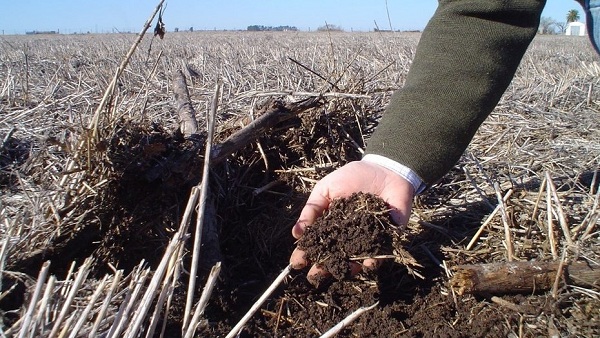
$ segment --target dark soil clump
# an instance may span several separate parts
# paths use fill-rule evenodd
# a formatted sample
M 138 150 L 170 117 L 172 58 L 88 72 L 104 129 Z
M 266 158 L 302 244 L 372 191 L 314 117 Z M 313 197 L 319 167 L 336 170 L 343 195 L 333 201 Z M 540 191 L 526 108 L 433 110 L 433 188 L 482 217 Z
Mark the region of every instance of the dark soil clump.
M 337 281 L 349 277 L 350 269 L 348 262 L 352 260 L 361 261 L 365 258 L 393 254 L 393 244 L 397 229 L 393 224 L 388 212 L 389 207 L 384 201 L 371 195 L 356 193 L 346 199 L 338 199 L 333 201 L 329 210 L 313 225 L 308 227 L 298 243 L 298 247 L 306 252 L 307 258 L 312 262 L 323 266 Z

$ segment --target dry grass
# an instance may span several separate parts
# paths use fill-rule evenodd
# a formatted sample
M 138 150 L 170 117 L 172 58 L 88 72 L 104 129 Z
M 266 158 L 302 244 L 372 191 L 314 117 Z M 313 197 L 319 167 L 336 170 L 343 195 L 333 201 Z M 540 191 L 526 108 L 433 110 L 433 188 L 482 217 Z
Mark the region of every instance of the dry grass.
M 85 240 L 89 229 L 111 236 L 123 232 L 139 233 L 124 225 L 138 224 L 110 212 L 123 201 L 115 198 L 118 167 L 134 161 L 110 156 L 105 147 L 126 147 L 129 133 L 136 126 L 153 123 L 173 132 L 179 125 L 172 101 L 171 74 L 185 64 L 199 74 L 190 81 L 191 99 L 199 112 L 207 112 L 216 82 L 223 81 L 217 125 L 217 142 L 227 136 L 231 127 L 224 122 L 253 115 L 254 107 L 271 94 L 291 101 L 305 96 L 280 94 L 333 92 L 322 107 L 305 113 L 312 118 L 295 126 L 296 134 L 286 134 L 287 127 L 261 139 L 215 174 L 221 186 L 215 188 L 223 228 L 222 246 L 229 248 L 243 243 L 249 261 L 229 262 L 224 284 L 242 264 L 258 265 L 263 278 L 282 268 L 290 249 L 289 228 L 307 191 L 328 170 L 360 156 L 360 150 L 393 91 L 402 85 L 418 40 L 419 34 L 313 33 L 235 33 L 201 32 L 169 34 L 149 50 L 149 41 L 144 40 L 117 82 L 116 90 L 101 117 L 98 140 L 91 138 L 88 126 L 119 64 L 136 38 L 132 35 L 44 36 L 7 36 L 0 38 L 0 190 L 0 213 L 3 332 L 8 336 L 83 336 L 95 332 L 114 336 L 137 333 L 126 330 L 132 319 L 155 324 L 157 333 L 164 329 L 151 319 L 152 311 L 140 315 L 140 303 L 152 304 L 161 297 L 172 297 L 177 279 L 153 279 L 164 249 L 175 236 L 183 210 L 171 210 L 152 227 L 156 258 L 110 267 L 111 248 L 118 246 L 108 240 L 93 238 L 102 244 L 70 255 L 74 239 Z M 428 248 L 443 253 L 445 263 L 520 260 L 584 260 L 597 265 L 600 261 L 598 245 L 600 142 L 599 82 L 600 67 L 586 40 L 576 37 L 537 37 L 505 96 L 477 135 L 459 165 L 438 185 L 417 199 L 411 232 L 426 228 L 434 229 Z M 506 323 L 517 336 L 598 334 L 599 292 L 560 284 L 553 293 L 556 310 Z M 251 193 L 280 179 L 290 190 L 265 189 L 269 195 L 279 195 L 276 206 L 287 210 L 270 218 L 260 214 L 272 209 L 243 214 L 235 206 L 261 208 Z M 466 247 L 475 232 L 508 191 L 512 192 L 467 251 Z M 167 292 L 146 293 L 152 280 Z M 296 64 L 290 58 L 315 71 L 335 86 Z M 95 261 L 83 262 L 83 253 L 94 256 Z M 265 228 L 264 223 L 277 220 L 278 225 Z M 50 267 L 41 264 L 50 257 Z M 205 130 L 206 118 L 199 121 Z

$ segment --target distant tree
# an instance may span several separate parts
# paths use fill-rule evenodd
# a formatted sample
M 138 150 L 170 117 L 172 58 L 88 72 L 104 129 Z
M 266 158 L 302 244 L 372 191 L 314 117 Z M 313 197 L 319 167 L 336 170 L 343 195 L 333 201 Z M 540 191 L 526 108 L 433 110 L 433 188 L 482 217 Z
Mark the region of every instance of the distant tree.
M 265 27 L 261 25 L 251 25 L 247 27 L 247 30 L 250 31 L 263 31 Z
M 344 30 L 341 26 L 329 24 L 327 24 L 317 28 L 317 31 L 335 31 L 340 32 L 344 31 Z
M 290 26 L 286 25 L 284 26 L 280 26 L 276 27 L 276 30 L 281 31 L 298 31 L 298 28 L 294 26 Z
M 553 19 L 549 17 L 541 17 L 538 32 L 541 34 L 555 34 L 557 22 Z
M 277 27 L 258 25 L 251 25 L 247 27 L 248 32 L 249 31 L 298 31 L 297 27 L 293 26 L 277 26 Z
M 567 23 L 576 22 L 580 19 L 579 11 L 574 9 L 573 9 L 568 12 L 566 17 Z
M 556 21 L 555 26 L 561 34 L 566 32 L 567 23 L 563 22 L 557 22 Z
M 194 31 L 193 26 L 189 28 L 189 31 L 192 32 Z
M 174 30 L 174 32 L 179 32 L 179 28 L 177 27 L 175 27 Z

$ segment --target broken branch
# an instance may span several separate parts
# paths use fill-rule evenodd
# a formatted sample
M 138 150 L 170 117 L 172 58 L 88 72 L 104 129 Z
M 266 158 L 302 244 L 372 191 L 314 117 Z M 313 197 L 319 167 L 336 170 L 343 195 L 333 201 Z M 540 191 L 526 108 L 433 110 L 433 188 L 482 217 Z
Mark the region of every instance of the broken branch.
M 198 132 L 198 124 L 196 119 L 195 110 L 191 102 L 186 80 L 182 71 L 178 70 L 173 80 L 173 89 L 176 107 L 179 118 L 179 128 L 184 137 L 188 138 Z
M 466 294 L 483 294 L 530 293 L 536 291 L 543 291 L 552 289 L 558 274 L 562 272 L 567 283 L 583 287 L 600 288 L 600 266 L 590 265 L 584 262 L 576 262 L 566 265 L 560 270 L 560 262 L 540 262 L 530 261 L 528 262 L 513 262 L 472 265 L 460 265 L 453 268 L 454 275 L 449 284 L 459 295 Z
M 267 129 L 294 116 L 299 113 L 308 109 L 313 108 L 321 104 L 320 97 L 313 97 L 298 102 L 290 103 L 284 103 L 280 101 L 271 101 L 264 109 L 264 113 L 245 127 L 232 135 L 223 142 L 213 148 L 211 156 L 211 161 L 213 165 L 222 162 L 227 156 L 244 147 L 259 136 L 263 134 Z

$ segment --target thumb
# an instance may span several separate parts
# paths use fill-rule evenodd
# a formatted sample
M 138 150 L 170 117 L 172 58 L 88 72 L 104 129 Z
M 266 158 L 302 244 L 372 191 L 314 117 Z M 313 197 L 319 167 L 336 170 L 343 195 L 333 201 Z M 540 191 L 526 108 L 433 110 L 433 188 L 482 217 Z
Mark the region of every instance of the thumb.
M 292 234 L 297 240 L 301 237 L 305 229 L 308 225 L 312 225 L 318 217 L 322 215 L 324 211 L 328 208 L 330 204 L 330 200 L 322 191 L 318 186 L 318 182 L 317 184 L 311 193 L 306 203 L 301 212 L 298 220 L 295 224 L 292 229 Z
M 414 194 L 414 188 L 408 181 L 395 174 L 385 181 L 384 187 L 389 188 L 383 190 L 380 194 L 381 198 L 391 207 L 390 214 L 395 224 L 402 227 L 407 225 L 411 212 Z M 390 187 L 394 188 L 389 189 Z

